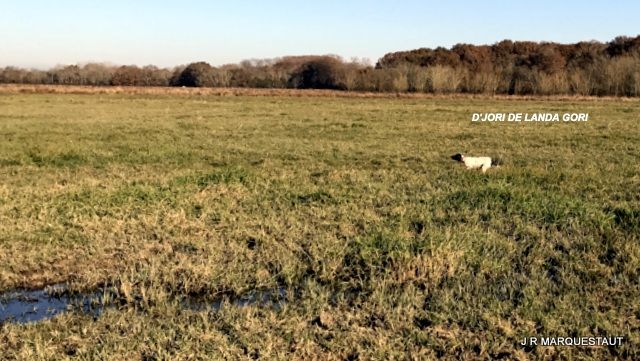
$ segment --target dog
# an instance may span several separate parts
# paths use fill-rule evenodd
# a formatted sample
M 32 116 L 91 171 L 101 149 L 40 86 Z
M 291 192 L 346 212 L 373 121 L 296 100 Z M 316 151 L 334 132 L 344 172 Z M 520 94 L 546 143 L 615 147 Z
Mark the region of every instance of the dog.
M 491 166 L 496 167 L 502 163 L 499 159 L 493 159 L 490 157 L 467 157 L 462 154 L 458 153 L 450 157 L 452 159 L 464 163 L 467 169 L 476 169 L 480 168 L 484 174 Z

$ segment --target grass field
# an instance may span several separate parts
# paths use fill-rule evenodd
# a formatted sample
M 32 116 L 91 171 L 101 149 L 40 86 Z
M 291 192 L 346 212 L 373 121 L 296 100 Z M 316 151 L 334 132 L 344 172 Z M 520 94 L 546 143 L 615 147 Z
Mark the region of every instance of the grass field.
M 0 355 L 5 359 L 350 359 L 640 359 L 640 100 L 520 100 L 457 98 L 410 99 L 134 94 L 24 94 L 0 93 L 0 292 L 68 282 L 72 290 L 104 289 L 117 305 L 96 318 L 71 312 L 35 324 L 0 324 Z M 471 123 L 472 112 L 542 112 L 589 112 L 587 123 Z M 283 290 L 287 300 L 276 308 L 268 305 L 227 306 L 209 311 L 183 307 L 185 297 L 231 298 L 257 290 Z M 524 336 L 625 336 L 622 347 L 525 347 L 518 344 Z M 470 171 L 448 158 L 456 152 L 502 157 L 505 165 L 485 173 Z

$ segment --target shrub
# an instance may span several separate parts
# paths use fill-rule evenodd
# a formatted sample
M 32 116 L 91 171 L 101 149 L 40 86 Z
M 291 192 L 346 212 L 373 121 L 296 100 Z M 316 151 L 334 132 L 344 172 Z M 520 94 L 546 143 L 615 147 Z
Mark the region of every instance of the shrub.
M 178 79 L 177 84 L 178 86 L 195 87 L 209 87 L 214 86 L 214 69 L 211 65 L 206 62 L 196 62 L 188 65 L 181 73 Z
M 457 91 L 462 79 L 460 71 L 448 66 L 442 66 L 436 65 L 427 69 L 427 77 L 428 91 L 436 93 L 449 93 Z
M 292 74 L 289 82 L 292 87 L 302 89 L 342 89 L 342 87 L 338 80 L 338 73 L 340 65 L 339 60 L 331 57 L 324 57 L 322 58 L 314 59 L 304 63 Z

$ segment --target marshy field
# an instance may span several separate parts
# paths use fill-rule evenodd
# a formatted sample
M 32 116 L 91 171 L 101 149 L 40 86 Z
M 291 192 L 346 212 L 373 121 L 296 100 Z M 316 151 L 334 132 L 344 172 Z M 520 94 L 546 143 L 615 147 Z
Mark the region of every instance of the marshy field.
M 178 360 L 203 359 L 363 360 L 410 359 L 507 359 L 638 360 L 640 354 L 640 99 L 463 97 L 372 97 L 276 95 L 126 93 L 55 93 L 3 91 L 0 95 L 0 358 L 10 360 L 107 359 Z M 587 123 L 472 123 L 472 112 L 590 113 Z M 63 312 L 25 322 L 5 305 L 29 301 L 37 293 L 62 300 L 86 296 L 91 301 L 69 302 Z M 520 345 L 524 337 L 624 337 L 622 345 L 585 347 Z M 484 174 L 466 169 L 449 158 L 457 153 L 501 157 L 503 165 Z

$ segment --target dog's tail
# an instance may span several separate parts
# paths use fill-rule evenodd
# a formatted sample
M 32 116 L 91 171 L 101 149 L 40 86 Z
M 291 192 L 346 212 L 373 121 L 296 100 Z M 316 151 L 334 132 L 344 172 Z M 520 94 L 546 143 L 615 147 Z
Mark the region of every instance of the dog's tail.
M 491 161 L 491 165 L 492 167 L 496 167 L 504 164 L 502 157 L 493 157 Z

